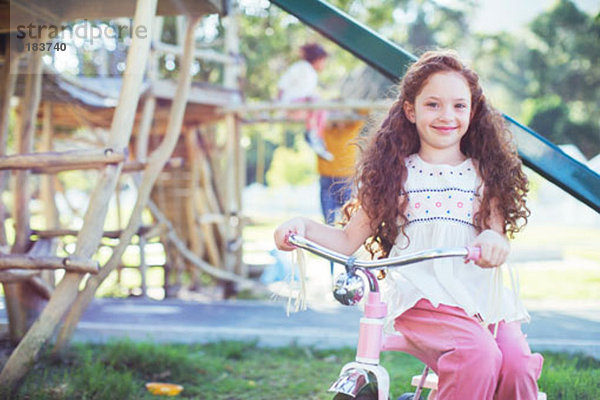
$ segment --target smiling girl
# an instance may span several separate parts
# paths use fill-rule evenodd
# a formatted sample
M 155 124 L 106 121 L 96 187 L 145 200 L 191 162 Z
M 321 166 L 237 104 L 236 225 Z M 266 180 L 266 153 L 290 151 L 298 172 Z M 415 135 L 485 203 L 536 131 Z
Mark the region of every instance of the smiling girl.
M 476 73 L 462 63 L 453 51 L 426 52 L 407 72 L 399 86 L 399 95 L 382 124 L 371 138 L 357 166 L 354 182 L 355 199 L 344 208 L 349 221 L 343 228 L 330 227 L 305 218 L 295 218 L 284 223 L 275 230 L 275 244 L 282 250 L 294 249 L 285 239 L 291 233 L 296 233 L 338 252 L 351 255 L 363 244 L 373 257 L 396 256 L 405 251 L 416 251 L 437 247 L 477 246 L 481 248 L 481 258 L 475 263 L 446 258 L 428 261 L 390 271 L 383 283 L 383 293 L 389 305 L 388 327 L 405 336 L 411 345 L 409 352 L 423 361 L 439 375 L 438 399 L 536 399 L 543 360 L 540 354 L 532 354 L 519 326 L 530 319 L 515 290 L 504 287 L 501 269 L 510 252 L 508 237 L 520 230 L 530 214 L 524 203 L 528 184 L 503 117 L 486 101 Z

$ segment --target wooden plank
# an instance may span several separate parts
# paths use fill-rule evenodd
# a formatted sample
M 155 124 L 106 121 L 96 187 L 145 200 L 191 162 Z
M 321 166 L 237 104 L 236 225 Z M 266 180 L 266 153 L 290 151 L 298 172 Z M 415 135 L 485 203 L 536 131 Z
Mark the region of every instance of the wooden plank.
M 9 284 L 23 282 L 23 283 L 29 281 L 33 277 L 40 273 L 38 270 L 0 270 L 0 281 L 4 284 Z
M 72 256 L 68 257 L 38 256 L 33 256 L 26 254 L 11 254 L 0 257 L 0 270 L 15 269 L 25 269 L 29 270 L 50 269 L 63 269 L 74 272 L 96 274 L 99 268 L 97 260 L 84 259 Z
M 152 95 L 148 95 L 145 99 L 141 119 L 138 128 L 138 133 L 136 137 L 136 161 L 144 163 L 147 160 L 149 135 L 151 131 L 156 105 L 156 98 Z
M 2 68 L 2 74 L 0 78 L 0 156 L 6 155 L 8 137 L 10 106 L 10 101 L 14 92 L 17 74 L 10 74 L 12 66 L 19 61 L 20 56 L 15 53 L 11 54 L 10 49 L 10 40 L 6 36 L 5 43 L 4 64 Z M 0 171 L 0 193 L 4 193 L 8 185 L 9 177 L 9 173 Z M 0 246 L 7 246 L 8 242 L 6 236 L 5 228 L 3 222 L 0 225 Z M 0 195 L 0 215 L 4 221 L 6 208 Z
M 199 58 L 205 61 L 210 61 L 219 63 L 224 64 L 240 64 L 240 59 L 228 54 L 220 53 L 212 49 L 200 49 L 196 48 L 194 51 L 194 57 Z M 183 48 L 178 46 L 162 42 L 157 42 L 153 45 L 157 52 L 177 55 L 181 55 L 183 52 Z
M 202 224 L 201 229 L 203 234 L 203 238 L 209 262 L 216 267 L 223 267 L 221 253 L 219 248 L 213 227 L 207 224 Z M 209 205 L 204 190 L 200 188 L 196 188 L 194 197 L 195 203 L 195 207 L 199 216 L 203 216 L 210 212 Z
M 40 178 L 40 198 L 42 202 L 43 212 L 46 229 L 55 229 L 60 226 L 59 213 L 55 200 L 56 194 L 55 176 L 45 175 Z M 52 144 L 54 133 L 52 122 L 52 104 L 48 102 L 43 104 L 42 136 L 40 142 L 40 151 L 47 152 L 54 150 Z M 43 271 L 39 278 L 45 281 L 49 287 L 53 288 L 55 285 L 55 276 L 53 271 Z M 51 245 L 46 254 L 54 254 L 57 246 L 56 241 L 50 241 Z M 45 294 L 51 293 L 44 290 L 44 286 L 36 279 L 34 284 L 38 289 L 43 290 Z
M 189 103 L 194 103 L 204 105 L 222 106 L 223 107 L 232 104 L 240 104 L 242 100 L 240 93 L 236 91 L 204 85 L 194 85 L 190 91 Z M 152 87 L 152 91 L 153 95 L 160 99 L 169 99 L 174 101 L 175 97 L 174 93 L 175 83 L 169 80 L 157 80 Z M 200 119 L 202 116 L 198 116 Z
M 219 111 L 223 114 L 231 113 L 246 114 L 244 115 L 263 112 L 292 111 L 299 110 L 342 110 L 340 111 L 355 110 L 385 111 L 389 110 L 392 101 L 386 100 L 373 101 L 369 100 L 355 100 L 333 101 L 324 101 L 319 101 L 300 103 L 268 102 L 261 102 L 238 104 L 233 104 L 222 107 Z
M 42 172 L 57 172 L 69 170 L 73 170 L 97 168 L 103 167 L 107 164 L 116 164 L 125 161 L 125 151 L 116 151 L 109 148 L 107 149 L 73 150 L 58 152 L 51 151 L 32 153 L 31 152 L 0 157 L 0 170 L 34 170 L 39 173 Z
M 99 2 L 64 0 L 54 0 L 50 2 L 43 0 L 18 0 L 10 3 L 10 7 L 0 7 L 0 16 L 6 21 L 10 21 L 10 26 L 2 27 L 2 31 L 6 32 L 10 27 L 14 31 L 17 25 L 23 24 L 27 25 L 37 21 L 41 24 L 60 26 L 62 22 L 84 19 L 92 20 L 99 19 L 107 19 L 125 17 L 133 17 L 136 7 L 136 0 L 106 0 Z M 224 6 L 225 2 L 221 0 L 159 0 L 157 7 L 157 15 L 166 16 L 171 16 L 184 14 L 198 16 L 216 13 L 221 14 L 225 12 Z M 122 26 L 120 38 L 131 37 L 129 24 L 119 24 Z
M 59 228 L 55 229 L 40 230 L 34 229 L 31 231 L 31 235 L 40 238 L 50 238 L 66 236 L 78 236 L 80 232 L 79 230 L 67 229 L 62 229 Z M 118 239 L 122 234 L 124 230 L 111 230 L 102 232 L 102 236 L 107 238 Z M 140 226 L 136 233 L 138 235 L 144 235 L 153 228 L 150 226 Z
M 37 112 L 41 95 L 42 65 L 41 52 L 34 52 L 29 58 L 24 96 L 19 103 L 19 117 L 16 131 L 16 147 L 18 153 L 27 153 L 32 151 L 34 130 L 37 120 Z M 4 285 L 7 313 L 9 321 L 9 332 L 10 340 L 14 343 L 19 342 L 26 333 L 30 323 L 28 316 L 38 311 L 32 308 L 32 304 L 37 304 L 40 299 L 35 291 L 31 291 L 27 282 Z M 30 171 L 18 171 L 14 174 L 15 188 L 13 192 L 13 216 L 15 228 L 15 237 L 11 252 L 16 253 L 24 253 L 29 245 L 30 219 L 30 212 L 29 208 L 31 197 L 29 182 Z
M 188 238 L 192 251 L 200 257 L 202 257 L 204 252 L 204 247 L 201 239 L 201 235 L 196 222 L 196 210 L 195 206 L 196 198 L 196 188 L 198 187 L 200 179 L 198 158 L 199 148 L 196 138 L 196 129 L 188 129 L 185 133 L 185 141 L 187 153 L 187 157 L 190 173 L 190 177 L 187 188 L 190 194 L 185 200 L 185 207 L 187 216 L 186 221 L 188 225 Z M 192 288 L 197 288 L 200 286 L 199 273 L 196 268 L 190 268 L 190 272 L 192 283 Z
M 20 110 L 20 122 L 16 137 L 18 151 L 21 155 L 31 153 L 33 146 L 33 138 L 37 117 L 37 112 L 41 96 L 42 64 L 41 52 L 33 52 L 30 57 L 26 79 L 26 88 L 24 96 L 19 106 Z M 24 252 L 28 244 L 30 216 L 29 207 L 30 195 L 28 182 L 29 178 L 29 171 L 17 171 L 15 175 L 14 207 L 13 214 L 15 222 L 15 241 L 13 247 L 13 252 Z

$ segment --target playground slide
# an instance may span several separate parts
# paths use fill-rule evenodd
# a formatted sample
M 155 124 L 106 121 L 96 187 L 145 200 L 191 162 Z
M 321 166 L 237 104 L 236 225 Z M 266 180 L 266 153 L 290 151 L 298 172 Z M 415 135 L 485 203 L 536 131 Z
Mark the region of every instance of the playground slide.
M 325 2 L 318 0 L 271 0 L 272 3 L 278 6 L 353 54 L 392 80 L 399 80 L 408 66 L 418 58 L 384 38 L 374 31 L 356 21 L 346 14 Z M 506 119 L 510 122 L 510 127 L 516 139 L 520 155 L 526 165 L 570 194 L 600 213 L 600 176 L 589 168 L 570 157 L 558 147 L 530 129 L 505 114 Z

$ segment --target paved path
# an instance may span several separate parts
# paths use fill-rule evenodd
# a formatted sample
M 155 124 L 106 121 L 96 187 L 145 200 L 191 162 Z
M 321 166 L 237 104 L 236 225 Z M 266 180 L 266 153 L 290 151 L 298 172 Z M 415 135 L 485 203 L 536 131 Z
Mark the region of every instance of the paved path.
M 225 340 L 251 340 L 265 346 L 284 346 L 293 343 L 325 348 L 356 345 L 360 312 L 359 308 L 339 306 L 332 301 L 325 300 L 319 305 L 314 305 L 308 310 L 286 316 L 284 301 L 242 301 L 192 302 L 178 300 L 159 300 L 133 299 L 96 299 L 89 307 L 79 324 L 74 337 L 75 341 L 101 342 L 117 337 L 129 337 L 135 340 L 145 340 L 186 343 Z M 600 303 L 533 303 L 529 302 L 528 306 L 533 321 L 523 326 L 531 347 L 536 350 L 583 352 L 600 359 Z M 6 324 L 5 310 L 0 309 L 0 324 Z

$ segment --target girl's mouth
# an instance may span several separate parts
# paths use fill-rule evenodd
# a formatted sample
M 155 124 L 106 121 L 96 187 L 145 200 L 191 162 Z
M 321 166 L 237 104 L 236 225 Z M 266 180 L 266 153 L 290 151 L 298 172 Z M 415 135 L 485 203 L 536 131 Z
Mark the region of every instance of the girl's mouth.
M 451 126 L 452 127 L 440 126 L 434 126 L 434 130 L 435 129 L 443 133 L 448 133 L 457 129 L 457 127 Z

